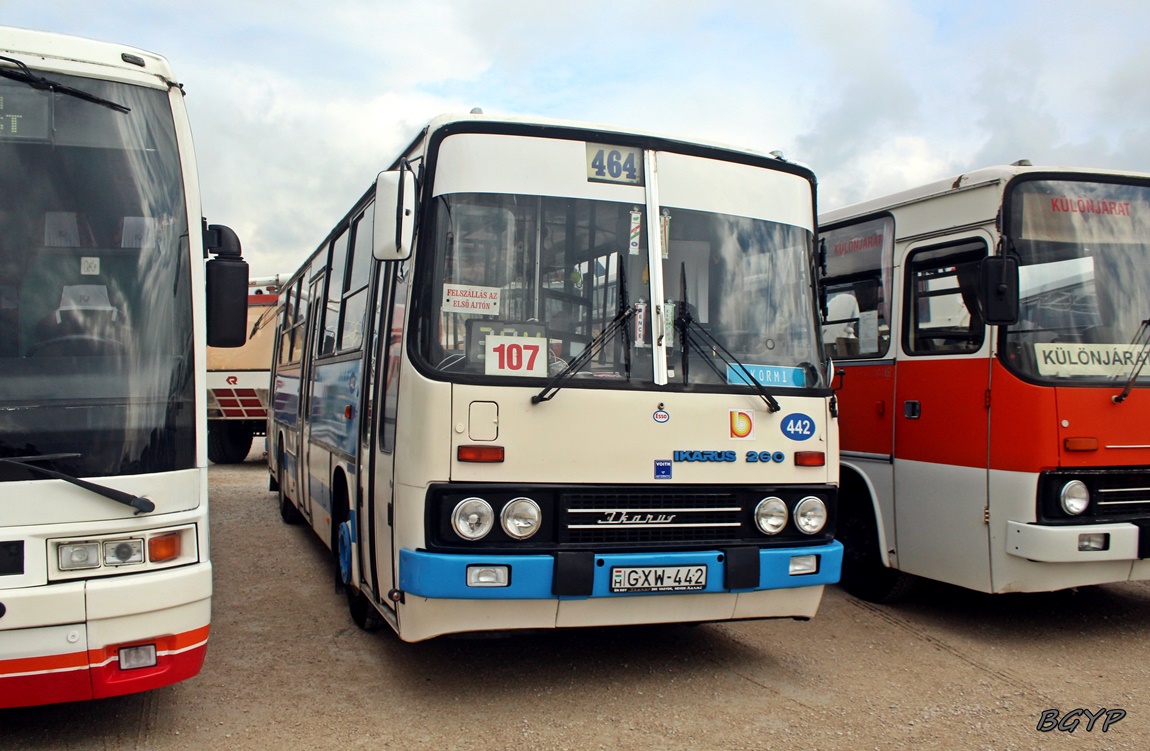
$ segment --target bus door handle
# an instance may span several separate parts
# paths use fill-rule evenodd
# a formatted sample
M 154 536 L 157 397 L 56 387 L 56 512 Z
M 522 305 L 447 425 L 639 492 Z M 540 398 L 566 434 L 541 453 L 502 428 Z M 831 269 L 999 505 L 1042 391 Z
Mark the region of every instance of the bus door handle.
M 916 400 L 907 400 L 904 404 L 904 417 L 908 419 L 919 419 L 921 412 L 920 402 Z

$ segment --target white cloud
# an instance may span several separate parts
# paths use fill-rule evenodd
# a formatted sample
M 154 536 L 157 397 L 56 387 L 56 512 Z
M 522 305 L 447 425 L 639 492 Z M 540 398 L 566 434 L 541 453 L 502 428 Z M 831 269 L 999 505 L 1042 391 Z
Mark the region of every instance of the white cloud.
M 1142 79 L 1150 61 L 1141 37 L 1150 25 L 1150 4 L 1102 0 L 1086 5 L 1068 0 L 968 0 L 960 5 L 921 0 L 810 0 L 806 3 L 672 0 L 588 0 L 578 3 L 542 3 L 535 0 L 345 0 L 324 5 L 298 0 L 206 0 L 192 8 L 176 0 L 0 2 L 4 22 L 119 41 L 166 54 L 187 86 L 207 217 L 236 227 L 256 275 L 267 275 L 295 268 L 425 121 L 439 112 L 471 109 L 608 123 L 769 151 L 776 149 L 815 168 L 821 187 L 820 206 L 829 208 L 994 163 L 1017 160 L 1150 171 L 1150 94 Z

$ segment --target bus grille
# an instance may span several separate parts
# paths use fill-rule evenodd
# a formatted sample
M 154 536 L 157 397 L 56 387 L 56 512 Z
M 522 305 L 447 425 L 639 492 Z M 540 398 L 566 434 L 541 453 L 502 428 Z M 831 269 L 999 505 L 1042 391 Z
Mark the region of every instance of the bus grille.
M 731 492 L 622 492 L 604 491 L 564 493 L 561 499 L 565 537 L 562 542 L 581 545 L 664 543 L 707 543 L 734 540 L 744 537 L 743 521 L 746 517 L 738 498 Z
M 1135 515 L 1142 517 L 1150 516 L 1150 473 L 1140 472 L 1101 475 L 1097 477 L 1095 515 L 1107 517 Z

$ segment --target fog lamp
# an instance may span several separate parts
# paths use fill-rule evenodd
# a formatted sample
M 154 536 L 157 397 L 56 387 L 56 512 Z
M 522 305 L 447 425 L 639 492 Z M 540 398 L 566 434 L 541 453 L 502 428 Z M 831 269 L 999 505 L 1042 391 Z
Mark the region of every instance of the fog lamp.
M 1110 533 L 1083 533 L 1078 536 L 1078 550 L 1083 552 L 1090 551 L 1104 551 L 1109 549 Z
M 121 647 L 118 651 L 119 669 L 126 670 L 152 667 L 157 664 L 157 652 L 154 644 L 127 647 Z
M 789 569 L 789 575 L 796 576 L 814 574 L 818 572 L 818 555 L 810 555 L 794 556 L 790 558 Z
M 510 572 L 510 567 L 505 565 L 469 565 L 466 570 L 467 587 L 504 587 L 509 586 Z

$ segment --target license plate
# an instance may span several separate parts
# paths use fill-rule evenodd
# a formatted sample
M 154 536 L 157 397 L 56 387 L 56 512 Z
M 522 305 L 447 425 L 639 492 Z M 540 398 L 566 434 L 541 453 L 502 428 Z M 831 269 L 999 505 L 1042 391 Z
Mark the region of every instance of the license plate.
M 673 592 L 702 590 L 706 587 L 707 569 L 706 565 L 690 565 L 686 566 L 652 567 L 613 567 L 611 571 L 611 592 L 616 593 L 631 592 Z

